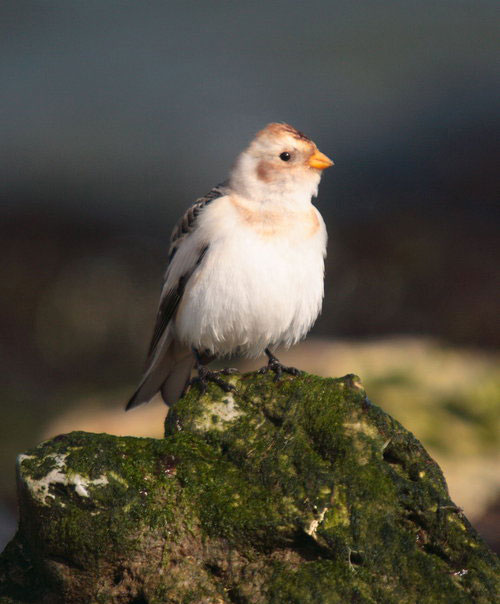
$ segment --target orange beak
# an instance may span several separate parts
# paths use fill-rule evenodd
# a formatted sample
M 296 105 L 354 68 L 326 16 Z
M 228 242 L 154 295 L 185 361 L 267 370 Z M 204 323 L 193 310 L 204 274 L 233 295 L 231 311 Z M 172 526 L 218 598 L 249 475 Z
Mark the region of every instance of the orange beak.
M 310 157 L 307 164 L 311 167 L 319 170 L 323 170 L 334 165 L 334 162 L 331 160 L 317 149 L 316 149 Z

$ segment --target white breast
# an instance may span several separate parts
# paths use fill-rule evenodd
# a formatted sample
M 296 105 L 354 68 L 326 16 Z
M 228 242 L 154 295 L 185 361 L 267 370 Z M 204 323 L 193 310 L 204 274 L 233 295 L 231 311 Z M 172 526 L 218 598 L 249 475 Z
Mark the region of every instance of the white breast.
M 320 312 L 323 294 L 324 258 L 326 243 L 326 230 L 319 214 L 312 205 L 297 213 L 282 213 L 256 212 L 233 198 L 225 197 L 210 205 L 203 214 L 199 229 L 199 237 L 210 242 L 208 250 L 200 266 L 190 279 L 175 321 L 176 336 L 190 346 L 209 350 L 218 356 L 240 353 L 257 357 L 269 346 L 281 344 L 288 346 L 303 338 L 309 330 Z

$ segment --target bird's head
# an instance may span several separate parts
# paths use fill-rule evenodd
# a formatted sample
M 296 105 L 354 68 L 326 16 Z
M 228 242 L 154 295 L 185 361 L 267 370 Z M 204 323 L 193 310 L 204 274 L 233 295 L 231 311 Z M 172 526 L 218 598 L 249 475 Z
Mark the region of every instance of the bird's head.
M 302 133 L 291 126 L 281 123 L 271 123 L 258 133 L 252 142 L 238 157 L 231 173 L 230 184 L 235 192 L 255 201 L 267 202 L 282 199 L 299 202 L 309 202 L 312 196 L 316 194 L 322 171 L 334 164 L 326 155 L 319 151 L 315 143 Z

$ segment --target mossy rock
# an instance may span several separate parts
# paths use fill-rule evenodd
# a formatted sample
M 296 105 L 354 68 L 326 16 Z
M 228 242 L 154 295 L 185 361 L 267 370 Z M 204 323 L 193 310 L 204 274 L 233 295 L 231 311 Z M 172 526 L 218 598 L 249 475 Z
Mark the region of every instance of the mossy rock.
M 276 603 L 494 603 L 498 594 L 498 561 L 451 500 L 440 469 L 410 432 L 368 400 L 356 376 L 325 380 L 309 375 L 274 382 L 271 377 L 251 374 L 231 378 L 238 392 L 226 394 L 213 385 L 203 397 L 195 387 L 166 418 L 166 439 L 158 440 L 76 432 L 47 441 L 18 458 L 20 530 L 0 558 L 0 602 L 21 603 Z

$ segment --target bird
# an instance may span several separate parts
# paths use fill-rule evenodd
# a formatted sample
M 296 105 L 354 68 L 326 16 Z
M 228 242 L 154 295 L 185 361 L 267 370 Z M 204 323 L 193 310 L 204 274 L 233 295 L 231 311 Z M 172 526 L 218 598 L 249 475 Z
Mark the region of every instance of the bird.
M 266 354 L 269 362 L 260 372 L 272 371 L 278 380 L 284 371 L 297 376 L 298 369 L 283 366 L 272 352 L 277 346 L 289 347 L 305 337 L 320 313 L 324 294 L 324 262 L 326 255 L 327 234 L 324 221 L 311 199 L 317 196 L 322 171 L 334 164 L 307 135 L 285 123 L 270 123 L 256 134 L 248 146 L 238 155 L 227 180 L 193 203 L 187 210 L 172 232 L 166 270 L 155 325 L 142 380 L 127 405 L 127 410 L 149 401 L 159 392 L 167 406 L 175 404 L 196 380 L 205 391 L 209 382 L 214 382 L 227 392 L 235 388 L 222 377 L 237 371 L 230 368 L 212 371 L 205 366 L 214 359 L 240 355 L 254 358 Z M 194 367 L 198 376 L 190 379 Z

